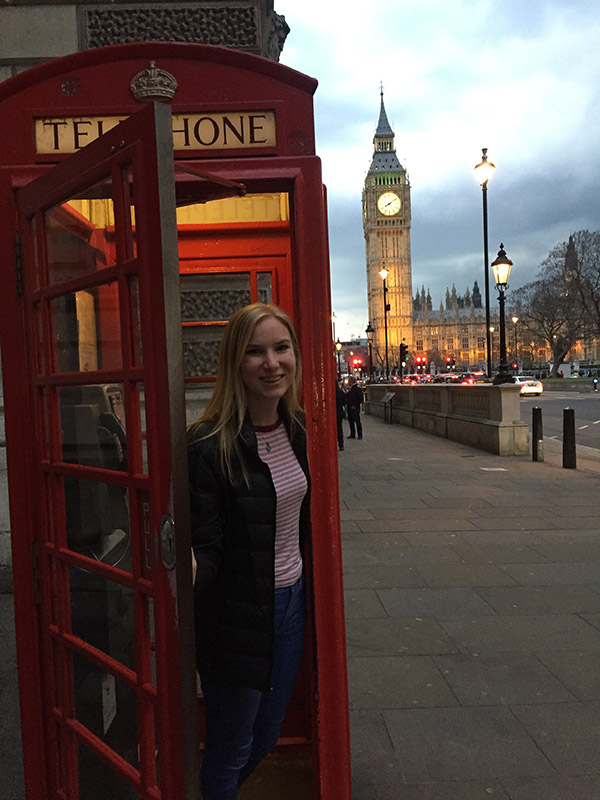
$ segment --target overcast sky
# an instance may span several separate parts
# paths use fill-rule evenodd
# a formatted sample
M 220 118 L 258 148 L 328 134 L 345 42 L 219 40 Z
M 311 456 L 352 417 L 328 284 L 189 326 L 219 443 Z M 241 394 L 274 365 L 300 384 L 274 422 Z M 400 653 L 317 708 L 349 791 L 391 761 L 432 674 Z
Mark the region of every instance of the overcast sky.
M 329 200 L 332 306 L 337 318 L 336 334 L 344 340 L 353 334 L 362 335 L 367 324 L 365 257 L 361 215 L 361 191 L 373 154 L 372 140 L 379 114 L 379 86 L 383 83 L 385 108 L 394 132 L 397 156 L 408 172 L 412 188 L 412 258 L 413 294 L 424 285 L 437 307 L 453 283 L 461 294 L 477 280 L 483 293 L 482 191 L 473 173 L 484 146 L 497 169 L 488 188 L 490 262 L 495 257 L 501 240 L 512 263 L 511 289 L 534 279 L 538 266 L 552 248 L 578 229 L 600 230 L 600 1 L 594 0 L 394 0 L 376 5 L 348 0 L 275 0 L 275 10 L 284 16 L 291 28 L 280 61 L 320 81 L 315 97 L 317 152 L 321 156 Z

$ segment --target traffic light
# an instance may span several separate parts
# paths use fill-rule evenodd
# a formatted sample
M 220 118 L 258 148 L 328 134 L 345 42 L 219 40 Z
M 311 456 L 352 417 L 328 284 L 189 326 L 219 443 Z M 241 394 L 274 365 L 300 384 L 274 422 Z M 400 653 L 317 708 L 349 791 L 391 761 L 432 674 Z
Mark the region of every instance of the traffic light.
M 421 372 L 423 373 L 425 372 L 426 360 L 426 356 L 416 356 L 415 359 L 416 367 L 416 371 L 417 373 Z
M 408 347 L 405 343 L 401 343 L 400 346 L 400 360 L 403 362 L 407 362 L 409 358 L 408 353 Z

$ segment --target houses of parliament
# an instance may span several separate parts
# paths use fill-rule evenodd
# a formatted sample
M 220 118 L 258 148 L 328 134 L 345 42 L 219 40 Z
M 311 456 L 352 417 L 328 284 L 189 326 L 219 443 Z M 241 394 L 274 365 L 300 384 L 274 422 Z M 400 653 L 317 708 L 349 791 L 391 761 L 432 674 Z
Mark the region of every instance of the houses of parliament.
M 414 372 L 415 364 L 435 365 L 438 372 L 450 361 L 458 369 L 486 369 L 486 328 L 485 307 L 477 280 L 460 295 L 454 286 L 446 291 L 445 301 L 436 306 L 424 286 L 413 294 L 411 265 L 411 188 L 408 173 L 397 157 L 393 131 L 388 120 L 381 91 L 380 113 L 373 140 L 374 150 L 362 193 L 363 226 L 365 241 L 367 289 L 369 322 L 373 330 L 372 365 L 376 373 L 385 367 L 386 335 L 385 305 L 388 305 L 387 324 L 388 359 L 390 372 L 397 371 L 400 361 L 400 345 L 407 344 L 409 357 L 407 369 Z M 508 316 L 506 320 L 507 357 L 509 361 L 519 361 L 519 366 L 547 362 L 551 357 L 551 350 L 534 342 L 515 317 Z M 498 362 L 500 354 L 498 312 L 493 303 L 490 310 L 492 363 Z M 570 355 L 585 359 L 587 347 L 579 342 Z

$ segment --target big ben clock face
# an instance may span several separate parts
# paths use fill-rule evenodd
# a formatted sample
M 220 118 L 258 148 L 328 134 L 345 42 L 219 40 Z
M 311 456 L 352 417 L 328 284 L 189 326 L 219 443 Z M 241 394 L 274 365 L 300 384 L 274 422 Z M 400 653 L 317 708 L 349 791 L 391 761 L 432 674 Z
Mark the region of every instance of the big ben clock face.
M 396 215 L 400 211 L 401 205 L 400 197 L 394 191 L 387 191 L 380 195 L 377 201 L 377 205 L 378 209 L 383 215 L 390 216 Z

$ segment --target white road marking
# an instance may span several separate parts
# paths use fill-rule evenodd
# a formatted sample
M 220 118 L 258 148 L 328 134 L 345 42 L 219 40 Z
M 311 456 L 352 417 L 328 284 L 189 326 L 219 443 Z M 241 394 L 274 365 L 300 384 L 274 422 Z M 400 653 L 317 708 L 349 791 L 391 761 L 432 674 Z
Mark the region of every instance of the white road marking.
M 582 430 L 587 428 L 590 426 L 588 425 L 583 425 L 578 428 L 578 430 Z

